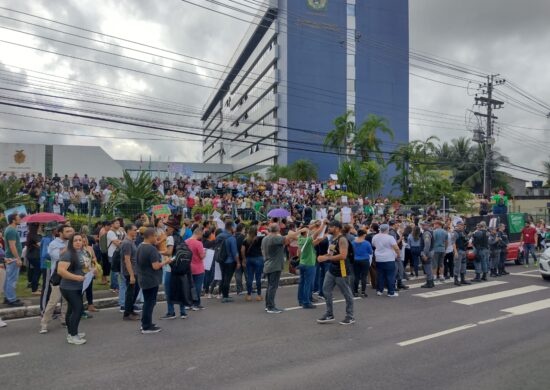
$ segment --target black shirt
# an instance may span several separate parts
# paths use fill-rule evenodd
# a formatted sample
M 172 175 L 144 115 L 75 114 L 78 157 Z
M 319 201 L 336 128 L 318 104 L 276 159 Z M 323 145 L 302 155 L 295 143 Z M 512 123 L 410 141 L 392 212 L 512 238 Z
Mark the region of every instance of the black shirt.
M 251 244 L 246 239 L 243 244 L 245 248 L 245 256 L 248 257 L 262 257 L 261 246 L 262 241 L 264 237 L 262 236 L 256 236 Z
M 161 261 L 161 256 L 157 249 L 153 245 L 142 243 L 139 247 L 137 253 L 137 271 L 139 286 L 143 289 L 149 289 L 160 286 L 162 280 L 162 269 L 155 270 L 151 267 L 153 263 Z

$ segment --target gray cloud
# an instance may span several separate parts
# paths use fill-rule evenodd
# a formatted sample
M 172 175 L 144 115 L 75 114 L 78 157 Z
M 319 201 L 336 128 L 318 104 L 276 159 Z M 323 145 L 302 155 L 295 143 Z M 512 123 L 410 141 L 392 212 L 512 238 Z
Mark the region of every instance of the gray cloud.
M 549 58 L 550 31 L 547 27 L 547 17 L 550 13 L 550 2 L 541 0 L 518 1 L 508 0 L 460 0 L 410 0 L 410 41 L 412 49 L 472 65 L 484 71 L 499 73 L 545 101 L 550 102 L 549 76 L 545 73 Z M 221 64 L 227 63 L 248 27 L 246 23 L 207 11 L 176 0 L 157 2 L 143 0 L 99 1 L 66 0 L 22 2 L 15 0 L 5 0 L 4 6 L 56 19 L 70 24 L 125 37 Z M 130 90 L 187 106 L 202 107 L 212 90 L 159 78 L 22 49 L 17 51 L 8 45 L 0 44 L 0 65 L 21 62 L 28 68 L 53 73 L 63 70 L 71 79 L 107 85 L 121 90 Z M 461 116 L 428 116 L 419 112 L 411 116 L 411 140 L 435 135 L 444 140 L 470 134 L 465 130 L 464 115 L 472 106 L 473 98 L 464 90 L 411 76 L 410 106 Z M 181 141 L 165 142 L 84 138 L 9 132 L 1 130 L 0 141 L 99 144 L 115 157 L 123 159 L 158 158 L 183 161 L 201 161 L 200 143 Z M 516 129 L 515 135 L 509 128 L 502 128 L 496 145 L 516 163 L 538 169 L 548 156 L 543 149 L 550 143 L 549 132 Z M 36 39 L 31 44 L 45 49 L 213 86 L 216 81 L 83 49 Z M 146 137 L 142 134 L 120 133 L 114 131 L 11 116 L 0 114 L 0 126 L 96 135 Z M 168 122 L 200 127 L 197 117 L 181 117 L 54 100 L 58 103 L 83 108 L 108 111 L 145 120 Z M 99 44 L 0 19 L 0 25 L 7 26 L 124 55 L 147 57 L 118 48 Z M 498 113 L 501 122 L 536 128 L 550 128 L 550 122 L 508 105 Z M 0 13 L 67 31 L 71 29 L 1 10 Z M 191 135 L 168 134 L 158 131 L 136 128 L 135 131 L 150 132 L 149 139 L 163 135 L 190 139 Z M 466 87 L 466 83 L 412 69 L 416 73 Z M 0 110 L 45 117 L 49 114 L 0 107 Z M 148 58 L 155 61 L 196 72 L 196 67 Z M 16 40 L 28 45 L 29 38 L 8 34 L 6 40 Z M 98 123 L 79 119 L 56 116 L 57 119 L 86 123 Z M 202 70 L 208 75 L 219 76 L 219 72 Z M 507 87 L 499 87 L 504 93 L 513 94 Z M 183 129 L 195 133 L 198 140 L 199 129 Z M 13 53 L 24 56 L 28 61 L 13 57 Z M 172 58 L 194 61 L 163 53 Z M 28 77 L 27 82 L 34 84 L 38 81 Z M 1 93 L 10 96 L 22 96 L 14 93 Z M 124 126 L 105 124 L 119 129 Z M 21 87 L 25 90 L 42 91 Z M 523 140 L 513 139 L 519 135 Z

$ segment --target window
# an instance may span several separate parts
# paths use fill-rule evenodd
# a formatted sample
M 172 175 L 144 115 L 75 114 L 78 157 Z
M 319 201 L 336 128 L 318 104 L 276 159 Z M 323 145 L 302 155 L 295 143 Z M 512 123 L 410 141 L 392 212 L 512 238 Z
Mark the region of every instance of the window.
M 277 110 L 275 110 L 277 109 L 273 110 L 273 118 L 276 119 L 277 119 Z

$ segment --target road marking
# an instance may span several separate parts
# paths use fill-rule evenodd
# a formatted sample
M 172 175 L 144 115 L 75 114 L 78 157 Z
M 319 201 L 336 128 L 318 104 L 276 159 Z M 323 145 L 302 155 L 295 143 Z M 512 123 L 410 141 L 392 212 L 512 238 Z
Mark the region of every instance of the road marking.
M 430 298 L 443 296 L 458 293 L 480 289 L 490 287 L 508 283 L 501 281 L 489 281 L 491 282 L 486 282 L 478 284 L 475 284 L 464 286 L 429 292 L 414 295 L 425 298 Z
M 541 286 L 535 285 L 527 286 L 504 291 L 495 293 L 482 295 L 470 298 L 452 301 L 455 303 L 466 305 L 473 305 L 481 303 L 524 294 L 547 289 L 548 287 Z
M 3 358 L 13 357 L 21 355 L 20 354 L 20 352 L 13 352 L 15 353 L 11 353 L 0 355 L 0 359 Z
M 303 308 L 302 306 L 295 306 L 297 307 L 293 307 L 282 309 L 285 311 L 291 311 L 300 309 L 304 309 Z M 332 304 L 345 302 L 345 299 L 342 299 L 338 300 L 334 300 Z M 326 305 L 326 302 L 317 302 L 319 303 L 315 303 L 312 305 L 319 306 Z M 354 297 L 353 300 L 359 300 L 364 298 L 358 297 Z
M 534 270 L 525 271 L 521 272 L 512 273 L 512 275 L 520 275 L 527 274 L 535 272 L 538 272 L 538 269 L 534 269 Z
M 477 326 L 477 324 L 469 324 L 431 334 L 417 338 L 398 343 L 396 344 L 402 347 L 418 343 L 435 338 L 469 329 Z
M 550 308 L 550 299 L 541 300 L 533 302 L 526 304 L 508 308 L 502 310 L 500 311 L 510 313 L 516 315 L 521 315 L 541 310 Z
M 540 274 L 534 275 L 536 274 L 519 273 L 512 273 L 509 275 L 516 276 L 530 277 L 539 278 L 540 280 L 541 276 Z

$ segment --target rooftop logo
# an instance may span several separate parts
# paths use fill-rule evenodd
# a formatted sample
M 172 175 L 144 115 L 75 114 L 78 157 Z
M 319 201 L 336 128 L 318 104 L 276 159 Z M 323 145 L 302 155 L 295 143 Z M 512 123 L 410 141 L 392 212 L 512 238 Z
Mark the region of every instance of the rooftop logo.
M 307 0 L 308 7 L 316 11 L 324 11 L 327 7 L 328 0 Z

